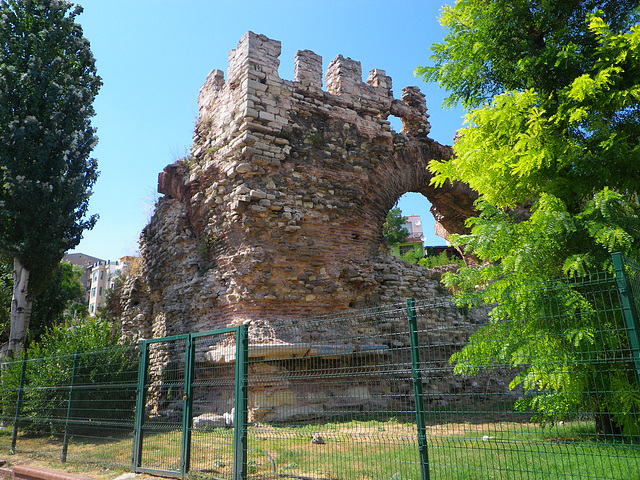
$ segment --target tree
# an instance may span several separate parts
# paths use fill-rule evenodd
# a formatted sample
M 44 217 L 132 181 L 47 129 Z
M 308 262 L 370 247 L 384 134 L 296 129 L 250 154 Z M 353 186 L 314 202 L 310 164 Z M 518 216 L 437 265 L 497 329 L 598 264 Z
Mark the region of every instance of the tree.
M 12 269 L 10 265 L 0 262 L 0 339 L 4 337 L 7 338 L 9 329 L 11 314 L 11 302 L 13 287 L 13 278 Z
M 383 225 L 383 234 L 387 240 L 388 244 L 391 245 L 404 242 L 409 235 L 409 231 L 404 226 L 409 218 L 403 216 L 400 208 L 396 206 L 387 213 L 386 219 Z
M 504 321 L 518 322 L 521 328 L 542 328 L 530 320 L 536 304 L 525 292 L 525 284 L 566 274 L 576 276 L 610 267 L 610 254 L 617 250 L 636 260 L 640 254 L 640 212 L 637 194 L 640 190 L 640 32 L 637 0 L 559 0 L 551 1 L 461 0 L 444 10 L 441 23 L 450 30 L 444 42 L 433 47 L 433 66 L 417 69 L 426 80 L 437 81 L 451 91 L 447 103 L 460 103 L 470 109 L 450 161 L 430 164 L 436 186 L 455 179 L 466 183 L 479 192 L 478 217 L 470 220 L 471 234 L 449 239 L 485 263 L 478 269 L 465 268 L 446 277 L 447 284 L 466 291 L 491 283 L 483 300 L 489 303 L 499 300 L 500 306 L 493 310 L 491 324 L 475 334 L 469 346 L 453 357 L 458 372 L 472 372 L 480 357 L 504 361 L 525 371 L 540 367 L 540 344 L 531 343 L 528 355 L 508 356 L 515 344 L 513 323 L 506 330 L 495 327 Z M 547 419 L 558 413 L 549 404 L 579 407 L 584 398 L 572 397 L 559 382 L 528 382 L 525 373 L 517 377 L 513 386 L 521 384 L 532 391 L 547 389 L 551 403 L 532 401 L 528 405 Z M 594 410 L 606 416 L 609 406 L 620 402 L 620 390 L 638 391 L 635 379 L 619 377 L 607 398 L 596 400 Z M 640 431 L 637 415 L 620 415 L 612 420 L 626 432 L 636 434 Z M 587 386 L 587 373 L 576 370 L 568 357 L 565 367 Z M 603 344 L 586 335 L 575 341 L 603 350 Z M 639 397 L 617 412 L 640 411 Z M 489 338 L 496 349 L 481 351 L 480 343 Z M 568 304 L 575 301 L 575 292 L 564 291 Z M 560 371 L 547 371 L 547 381 Z M 560 353 L 557 345 L 545 353 Z
M 88 156 L 97 142 L 90 120 L 94 113 L 92 104 L 101 84 L 89 44 L 75 18 L 82 12 L 82 8 L 61 0 L 0 0 L 0 152 L 0 256 L 6 260 L 12 259 L 14 268 L 14 286 L 11 313 L 11 329 L 8 348 L 10 356 L 23 345 L 29 324 L 32 304 L 65 252 L 79 243 L 83 231 L 94 226 L 98 216 L 86 217 L 91 189 L 97 178 L 97 163 Z
M 38 341 L 46 329 L 64 323 L 66 317 L 74 318 L 78 315 L 82 318 L 86 316 L 85 289 L 80 280 L 82 269 L 65 262 L 61 262 L 49 278 L 33 305 L 28 336 L 29 343 Z M 10 314 L 13 285 L 13 279 L 10 265 L 0 263 L 0 343 L 6 343 L 9 337 L 10 327 Z
M 98 318 L 89 318 L 80 322 L 70 320 L 46 329 L 38 342 L 33 342 L 24 350 L 28 358 L 25 374 L 30 387 L 30 394 L 23 399 L 21 415 L 30 419 L 25 427 L 28 432 L 45 433 L 60 433 L 64 430 L 66 406 L 61 418 L 61 404 L 65 405 L 69 396 L 69 384 L 74 368 L 74 355 L 79 355 L 75 376 L 78 389 L 74 390 L 72 418 L 80 421 L 73 427 L 76 433 L 95 431 L 102 423 L 133 419 L 136 393 L 135 387 L 111 389 L 107 385 L 134 385 L 137 377 L 137 351 L 129 339 L 122 337 L 120 330 L 114 335 L 111 322 Z M 6 363 L 3 373 L 3 390 L 0 398 L 5 416 L 15 414 L 16 399 L 15 392 L 19 389 L 22 363 L 14 361 Z
M 86 316 L 85 293 L 85 288 L 80 281 L 83 272 L 81 268 L 62 261 L 49 278 L 47 283 L 34 302 L 28 335 L 29 343 L 39 341 L 41 335 L 48 329 L 64 323 L 66 317 L 73 318 L 73 313 L 78 314 L 75 310 L 79 310 L 81 318 Z

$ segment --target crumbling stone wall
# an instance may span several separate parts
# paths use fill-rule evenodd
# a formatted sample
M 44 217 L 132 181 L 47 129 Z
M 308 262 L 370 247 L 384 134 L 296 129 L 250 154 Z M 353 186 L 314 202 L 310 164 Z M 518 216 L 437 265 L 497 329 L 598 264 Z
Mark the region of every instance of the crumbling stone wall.
M 250 336 L 267 341 L 279 339 L 279 326 L 301 317 L 347 311 L 352 308 L 396 302 L 408 297 L 431 298 L 446 294 L 439 283 L 440 272 L 417 267 L 388 255 L 381 231 L 387 212 L 405 192 L 420 192 L 429 199 L 442 236 L 464 231 L 464 221 L 471 213 L 474 194 L 462 184 L 436 189 L 429 185 L 428 161 L 450 158 L 451 149 L 427 137 L 430 127 L 424 95 L 415 87 L 404 88 L 399 100 L 393 97 L 391 78 L 382 70 L 373 69 L 364 84 L 359 62 L 338 55 L 328 66 L 322 90 L 322 58 L 309 50 L 296 53 L 294 81 L 281 79 L 278 74 L 280 42 L 249 32 L 230 53 L 227 80 L 221 70 L 211 71 L 198 97 L 199 114 L 190 156 L 165 168 L 159 177 L 159 192 L 163 194 L 153 217 L 141 236 L 141 272 L 127 283 L 123 324 L 132 335 L 146 338 L 213 329 L 251 321 Z M 391 114 L 403 120 L 402 132 L 394 132 L 388 119 Z

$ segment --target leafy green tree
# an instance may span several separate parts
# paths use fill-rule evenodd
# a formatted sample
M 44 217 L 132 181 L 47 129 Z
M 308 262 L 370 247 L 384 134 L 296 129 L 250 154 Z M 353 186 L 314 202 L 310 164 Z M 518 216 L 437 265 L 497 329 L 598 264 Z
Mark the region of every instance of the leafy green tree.
M 60 261 L 65 252 L 79 243 L 83 230 L 93 228 L 97 216 L 86 217 L 90 192 L 97 177 L 97 163 L 88 156 L 97 142 L 90 120 L 94 113 L 92 104 L 101 84 L 89 44 L 75 18 L 81 13 L 82 8 L 64 0 L 0 0 L 0 145 L 0 257 L 13 261 L 14 277 L 9 354 L 19 350 L 25 341 L 33 302 Z
M 82 269 L 64 262 L 61 262 L 50 277 L 35 301 L 33 306 L 28 336 L 29 342 L 38 341 L 41 334 L 48 328 L 64 323 L 65 316 L 86 318 L 85 289 L 80 280 Z M 13 279 L 10 265 L 0 264 L 0 343 L 7 343 L 10 328 L 10 312 L 13 287 Z
M 572 373 L 577 382 L 589 387 L 589 372 L 577 369 L 569 354 L 563 364 L 547 370 L 544 380 L 529 382 L 526 374 L 541 368 L 543 344 L 523 335 L 516 343 L 512 334 L 519 331 L 544 331 L 531 311 L 541 304 L 525 294 L 526 284 L 567 274 L 575 276 L 610 267 L 610 254 L 617 250 L 636 260 L 640 254 L 640 212 L 637 194 L 640 190 L 640 32 L 637 0 L 558 0 L 552 1 L 460 0 L 444 10 L 441 21 L 449 32 L 443 43 L 433 46 L 433 66 L 419 68 L 417 73 L 450 89 L 449 104 L 461 103 L 470 110 L 450 161 L 430 164 L 436 186 L 457 179 L 479 191 L 479 217 L 470 220 L 471 234 L 449 239 L 485 263 L 478 269 L 463 268 L 445 278 L 449 285 L 468 291 L 491 283 L 483 299 L 488 303 L 501 302 L 492 315 L 492 324 L 476 334 L 467 348 L 453 358 L 458 373 L 469 373 L 489 359 L 525 369 L 512 386 L 521 384 L 531 391 L 545 393 L 527 404 L 549 420 L 562 411 L 549 405 L 581 408 L 588 405 L 601 414 L 600 426 L 613 405 L 617 405 L 613 424 L 634 435 L 640 431 L 637 415 L 624 415 L 640 409 L 640 398 L 623 403 L 620 391 L 639 391 L 635 379 L 619 374 L 606 397 L 586 400 L 553 380 L 564 370 Z M 578 345 L 601 353 L 612 345 L 588 334 L 575 337 Z M 565 352 L 561 344 L 547 343 L 545 354 L 560 358 Z M 565 291 L 566 305 L 576 305 L 575 292 Z M 505 321 L 517 322 L 504 329 L 495 327 Z M 518 355 L 509 354 L 517 343 Z M 621 340 L 615 348 L 625 347 Z
M 4 342 L 8 338 L 8 334 L 11 315 L 11 302 L 13 287 L 13 275 L 11 267 L 7 264 L 0 262 L 0 339 L 5 338 Z
M 464 260 L 460 256 L 455 256 L 451 257 L 444 251 L 437 255 L 427 255 L 419 259 L 418 260 L 417 264 L 424 267 L 429 268 L 435 268 L 435 267 L 451 265 L 465 266 Z
M 400 208 L 396 206 L 387 213 L 386 219 L 383 225 L 383 234 L 387 240 L 388 244 L 391 245 L 404 242 L 410 234 L 404 226 L 408 220 L 408 218 L 403 216 Z
M 85 288 L 80 281 L 83 272 L 81 268 L 62 261 L 49 278 L 46 285 L 36 299 L 33 306 L 28 336 L 29 342 L 38 341 L 41 335 L 48 329 L 64 323 L 66 314 L 72 318 L 74 310 L 79 306 L 80 318 L 84 317 L 83 313 L 86 312 L 85 297 Z
M 39 341 L 31 343 L 25 350 L 28 358 L 26 376 L 30 388 L 23 400 L 22 415 L 29 418 L 28 431 L 39 433 L 60 433 L 64 427 L 69 393 L 68 387 L 73 370 L 75 353 L 80 354 L 75 379 L 78 388 L 74 393 L 74 408 L 72 412 L 72 421 L 77 420 L 74 431 L 93 431 L 100 426 L 101 421 L 108 422 L 133 419 L 136 393 L 135 387 L 123 388 L 124 384 L 135 385 L 138 355 L 135 346 L 128 340 L 121 337 L 119 332 L 114 336 L 111 322 L 98 318 L 90 318 L 78 322 L 70 320 L 46 329 Z M 2 403 L 4 417 L 15 413 L 15 394 L 20 381 L 21 361 L 9 362 L 2 371 L 3 391 Z M 109 386 L 118 385 L 116 389 Z

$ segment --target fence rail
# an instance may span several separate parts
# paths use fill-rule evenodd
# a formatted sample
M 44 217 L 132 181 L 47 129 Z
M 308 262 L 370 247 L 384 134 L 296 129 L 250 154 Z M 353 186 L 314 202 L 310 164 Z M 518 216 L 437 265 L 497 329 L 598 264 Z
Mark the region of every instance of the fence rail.
M 3 365 L 0 396 L 4 429 L 0 432 L 0 444 L 17 451 L 33 449 L 71 461 L 116 465 L 135 469 L 148 458 L 166 475 L 221 478 L 408 479 L 636 479 L 640 477 L 640 338 L 638 334 L 639 266 L 616 259 L 614 272 L 554 281 L 517 289 L 518 316 L 498 310 L 489 318 L 490 307 L 463 308 L 452 301 L 416 301 L 333 316 L 277 322 L 269 329 L 251 325 L 195 335 L 153 340 L 135 348 L 20 361 Z

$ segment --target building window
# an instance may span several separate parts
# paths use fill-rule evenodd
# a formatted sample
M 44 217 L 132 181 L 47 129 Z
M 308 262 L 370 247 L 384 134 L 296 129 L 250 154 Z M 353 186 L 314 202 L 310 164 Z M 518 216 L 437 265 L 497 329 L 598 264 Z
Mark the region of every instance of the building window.
M 94 282 L 97 281 L 98 276 L 96 271 L 93 276 L 93 280 Z
M 100 279 L 103 280 L 104 278 L 104 272 L 103 270 L 100 274 Z
M 96 288 L 94 288 L 96 287 L 92 288 L 91 295 L 91 297 L 95 297 L 96 295 Z
M 99 290 L 99 296 L 102 296 L 103 294 L 103 287 L 100 287 Z
M 90 313 L 94 313 L 94 306 L 92 303 L 90 306 Z

